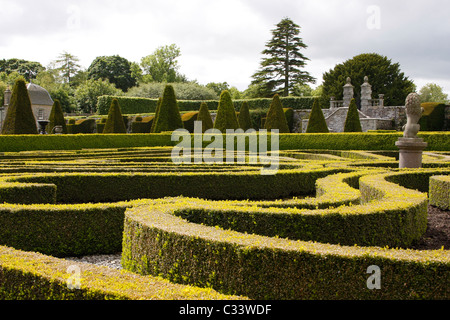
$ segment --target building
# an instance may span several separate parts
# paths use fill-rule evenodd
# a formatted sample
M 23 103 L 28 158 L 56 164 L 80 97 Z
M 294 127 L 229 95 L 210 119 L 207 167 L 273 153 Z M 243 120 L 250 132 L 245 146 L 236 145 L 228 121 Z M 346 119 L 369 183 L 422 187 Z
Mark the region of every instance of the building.
M 37 127 L 39 128 L 38 121 L 43 120 L 48 120 L 50 115 L 53 104 L 53 100 L 47 90 L 40 86 L 36 84 L 30 82 L 27 86 L 28 91 L 31 103 L 33 113 L 37 123 Z M 1 129 L 6 115 L 12 92 L 8 87 L 4 94 L 4 99 L 3 108 L 0 108 L 0 131 Z

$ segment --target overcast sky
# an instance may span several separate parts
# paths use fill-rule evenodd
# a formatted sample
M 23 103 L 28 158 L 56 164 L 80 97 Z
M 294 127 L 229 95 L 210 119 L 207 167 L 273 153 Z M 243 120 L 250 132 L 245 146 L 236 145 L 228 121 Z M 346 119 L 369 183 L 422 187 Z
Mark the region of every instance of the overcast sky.
M 174 43 L 181 49 L 180 72 L 204 85 L 210 82 L 226 82 L 244 91 L 250 83 L 252 74 L 258 69 L 266 42 L 271 39 L 271 31 L 281 19 L 288 17 L 301 27 L 300 36 L 308 47 L 302 53 L 310 59 L 305 69 L 317 79 L 316 87 L 322 82 L 322 74 L 337 65 L 361 53 L 379 53 L 400 64 L 402 71 L 420 88 L 428 82 L 438 83 L 450 96 L 450 1 L 446 0 L 288 0 L 119 0 L 84 0 L 80 1 L 52 0 L 0 0 L 0 59 L 18 58 L 37 61 L 46 66 L 64 50 L 78 57 L 83 68 L 87 69 L 96 56 L 119 55 L 131 61 L 140 62 L 141 58 L 150 54 L 158 47 Z

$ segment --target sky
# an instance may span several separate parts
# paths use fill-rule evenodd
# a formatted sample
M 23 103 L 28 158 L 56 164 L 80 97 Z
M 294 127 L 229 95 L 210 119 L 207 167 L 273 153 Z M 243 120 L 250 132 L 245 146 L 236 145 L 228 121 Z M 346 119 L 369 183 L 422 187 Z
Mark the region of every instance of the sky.
M 179 71 L 189 79 L 204 85 L 210 82 L 226 82 L 242 91 L 247 88 L 260 65 L 266 43 L 271 39 L 273 28 L 284 18 L 291 18 L 300 28 L 300 35 L 307 48 L 301 51 L 309 60 L 304 70 L 317 79 L 313 88 L 321 84 L 323 73 L 359 54 L 366 53 L 377 53 L 387 57 L 394 63 L 399 63 L 402 72 L 416 84 L 418 90 L 427 83 L 437 83 L 450 96 L 450 7 L 449 0 L 276 0 L 126 0 L 80 0 L 76 1 L 60 0 L 0 0 L 0 59 L 18 58 L 39 62 L 46 67 L 64 51 L 79 57 L 82 68 L 86 69 L 97 56 L 117 55 L 138 63 L 144 57 L 153 53 L 157 47 L 174 44 L 180 48 Z

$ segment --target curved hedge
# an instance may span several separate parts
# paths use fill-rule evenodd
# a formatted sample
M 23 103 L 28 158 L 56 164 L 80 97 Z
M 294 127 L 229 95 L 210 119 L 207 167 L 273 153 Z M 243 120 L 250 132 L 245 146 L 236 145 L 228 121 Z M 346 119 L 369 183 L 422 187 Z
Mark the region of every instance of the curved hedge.
M 434 206 L 438 207 L 444 210 L 450 210 L 450 175 L 445 176 L 434 176 L 430 178 L 430 186 L 429 190 L 430 204 Z

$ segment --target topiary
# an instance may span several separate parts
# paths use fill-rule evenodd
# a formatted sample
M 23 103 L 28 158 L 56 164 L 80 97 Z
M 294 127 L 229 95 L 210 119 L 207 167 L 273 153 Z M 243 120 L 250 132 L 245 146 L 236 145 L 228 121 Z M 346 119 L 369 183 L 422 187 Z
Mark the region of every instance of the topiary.
M 156 106 L 154 119 L 153 119 L 151 127 L 150 132 L 153 133 L 155 129 L 156 120 L 159 114 L 159 112 L 161 104 L 162 99 L 163 98 L 159 97 L 157 102 L 157 106 Z
M 4 122 L 2 129 L 2 134 L 37 134 L 37 129 L 36 120 L 33 113 L 30 99 L 24 78 L 19 78 L 15 82 Z
M 127 131 L 123 118 L 118 101 L 117 99 L 113 99 L 110 108 L 105 126 L 103 130 L 103 133 L 126 133 Z
M 360 121 L 359 114 L 354 97 L 351 101 L 348 111 L 344 127 L 344 132 L 362 132 L 361 124 Z
M 60 102 L 59 100 L 55 99 L 50 113 L 49 119 L 49 123 L 47 127 L 47 132 L 52 133 L 54 133 L 54 130 L 55 126 L 62 126 L 62 133 L 66 134 L 68 133 L 66 123 Z
M 278 129 L 280 133 L 290 133 L 289 127 L 283 109 L 280 99 L 278 94 L 275 94 L 272 100 L 265 122 L 265 129 L 270 130 L 274 129 Z
M 174 90 L 172 85 L 166 85 L 163 94 L 155 122 L 155 126 L 153 132 L 158 133 L 165 131 L 173 131 L 184 127 L 179 110 Z
M 249 111 L 248 102 L 246 101 L 244 101 L 241 106 L 238 118 L 239 126 L 245 131 L 249 129 L 252 129 L 252 124 Z
M 219 130 L 223 133 L 225 133 L 227 129 L 233 129 L 235 130 L 239 128 L 239 124 L 231 97 L 231 96 L 228 90 L 223 90 L 220 96 L 217 112 L 216 118 L 214 124 L 214 128 Z
M 316 98 L 314 101 L 312 109 L 309 118 L 308 125 L 306 131 L 306 133 L 329 133 L 329 130 L 322 110 L 319 104 L 319 100 Z
M 201 121 L 202 123 L 202 133 L 203 133 L 207 130 L 212 129 L 214 125 L 212 119 L 211 115 L 206 102 L 202 102 L 197 116 L 197 121 Z

